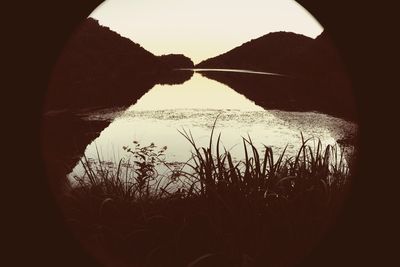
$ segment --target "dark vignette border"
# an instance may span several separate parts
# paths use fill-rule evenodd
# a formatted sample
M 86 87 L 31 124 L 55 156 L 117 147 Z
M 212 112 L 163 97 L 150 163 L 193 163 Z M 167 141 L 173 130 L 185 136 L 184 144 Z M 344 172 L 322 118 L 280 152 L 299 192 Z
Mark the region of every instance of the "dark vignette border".
M 69 36 L 81 21 L 102 1 L 98 0 L 71 0 L 67 1 L 36 1 L 19 7 L 20 12 L 15 12 L 10 25 L 16 28 L 18 56 L 14 62 L 17 75 L 13 78 L 23 97 L 20 101 L 9 108 L 17 117 L 8 125 L 12 134 L 21 141 L 16 144 L 12 143 L 15 153 L 9 156 L 18 160 L 22 154 L 26 161 L 22 165 L 18 162 L 10 167 L 13 171 L 9 177 L 20 182 L 17 198 L 12 207 L 17 222 L 13 231 L 22 239 L 10 241 L 11 247 L 16 248 L 12 266 L 97 266 L 94 260 L 80 250 L 77 243 L 64 225 L 62 217 L 47 186 L 43 165 L 41 161 L 39 137 L 41 107 L 51 70 Z M 322 1 L 298 0 L 329 32 L 343 59 L 353 83 L 360 121 L 360 150 L 359 171 L 348 200 L 336 225 L 311 255 L 310 254 L 301 266 L 360 266 L 383 265 L 388 259 L 379 248 L 385 236 L 382 229 L 382 212 L 379 193 L 382 186 L 376 184 L 373 179 L 382 179 L 386 174 L 373 169 L 375 162 L 369 155 L 378 153 L 377 144 L 370 143 L 371 137 L 378 136 L 379 127 L 370 122 L 378 119 L 370 107 L 369 103 L 374 103 L 376 108 L 380 108 L 379 103 L 374 100 L 373 90 L 380 85 L 377 81 L 371 80 L 378 62 L 374 52 L 377 47 L 373 38 L 376 29 L 371 26 L 371 12 L 375 7 L 365 1 L 353 0 L 328 0 Z M 379 21 L 385 14 L 374 12 L 374 22 Z M 380 94 L 385 94 L 391 88 L 379 87 Z

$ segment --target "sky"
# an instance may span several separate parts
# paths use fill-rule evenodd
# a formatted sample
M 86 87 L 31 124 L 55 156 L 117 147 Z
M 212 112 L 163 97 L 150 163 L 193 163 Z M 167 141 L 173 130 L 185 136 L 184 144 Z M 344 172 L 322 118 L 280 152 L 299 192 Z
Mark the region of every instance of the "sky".
M 171 54 L 183 54 L 191 58 L 195 64 L 207 59 L 224 53 L 246 42 L 264 35 L 270 32 L 283 31 L 293 32 L 316 38 L 324 29 L 312 15 L 294 0 L 107 0 L 91 13 L 89 17 L 97 19 L 101 25 L 106 26 L 124 36 L 139 44 L 147 50 L 156 55 Z

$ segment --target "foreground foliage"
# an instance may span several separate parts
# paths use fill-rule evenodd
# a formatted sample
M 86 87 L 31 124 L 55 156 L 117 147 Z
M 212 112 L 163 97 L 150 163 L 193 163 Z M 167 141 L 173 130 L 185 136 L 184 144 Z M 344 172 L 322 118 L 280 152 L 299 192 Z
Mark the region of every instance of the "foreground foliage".
M 288 266 L 297 262 L 310 251 L 333 220 L 346 192 L 353 169 L 352 163 L 345 160 L 339 147 L 329 145 L 323 148 L 320 140 L 314 148 L 302 137 L 302 145 L 295 157 L 285 157 L 286 147 L 276 159 L 271 148 L 266 146 L 264 151 L 257 150 L 250 138 L 243 138 L 244 160 L 235 162 L 230 152 L 220 148 L 221 135 L 217 136 L 215 147 L 213 143 L 213 128 L 208 147 L 198 147 L 190 132 L 184 130 L 180 132 L 194 148 L 192 158 L 182 166 L 174 167 L 164 160 L 164 153 L 167 147 L 159 149 L 153 144 L 143 147 L 135 141 L 133 148 L 123 147 L 134 157 L 132 162 L 120 160 L 116 168 L 105 168 L 100 161 L 95 164 L 85 157 L 81 162 L 85 170 L 85 176 L 76 177 L 78 183 L 65 194 L 64 203 L 70 224 L 83 244 L 103 262 L 110 266 Z M 169 170 L 168 174 L 157 173 L 160 165 Z

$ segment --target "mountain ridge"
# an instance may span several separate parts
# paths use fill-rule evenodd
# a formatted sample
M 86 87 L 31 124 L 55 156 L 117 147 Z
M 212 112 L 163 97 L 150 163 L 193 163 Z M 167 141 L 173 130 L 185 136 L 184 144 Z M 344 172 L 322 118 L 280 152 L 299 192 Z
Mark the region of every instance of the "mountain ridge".
M 45 110 L 60 109 L 74 109 L 79 108 L 116 106 L 132 104 L 139 97 L 151 88 L 157 83 L 166 84 L 182 83 L 191 77 L 191 73 L 187 72 L 178 74 L 171 71 L 176 68 L 190 68 L 194 66 L 191 59 L 183 55 L 172 54 L 168 55 L 156 56 L 138 44 L 105 26 L 100 25 L 98 21 L 92 18 L 87 18 L 69 40 L 54 69 L 49 85 L 47 97 L 45 104 Z
M 284 71 L 281 67 L 281 63 L 276 60 L 279 58 L 289 54 L 297 53 L 310 45 L 313 39 L 303 35 L 290 32 L 281 31 L 277 32 L 272 32 L 246 42 L 222 54 L 205 60 L 195 65 L 195 67 L 208 68 L 227 68 L 244 69 L 256 71 L 274 72 L 279 71 Z

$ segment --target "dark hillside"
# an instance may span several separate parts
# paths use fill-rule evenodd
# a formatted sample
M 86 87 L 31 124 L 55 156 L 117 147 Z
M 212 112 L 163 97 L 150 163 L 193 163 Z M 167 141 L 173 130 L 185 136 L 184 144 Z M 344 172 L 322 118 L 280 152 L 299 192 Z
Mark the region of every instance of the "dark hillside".
M 175 68 L 184 68 L 193 67 L 192 60 L 182 55 L 168 55 L 157 57 L 139 45 L 104 26 L 100 26 L 96 20 L 88 18 L 76 32 L 67 45 L 56 66 L 49 87 L 46 109 L 81 108 L 128 105 L 132 103 L 161 80 L 165 83 L 181 83 L 191 77 L 191 72 L 181 72 L 178 78 L 176 74 L 168 80 L 166 73 Z

